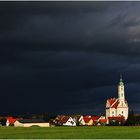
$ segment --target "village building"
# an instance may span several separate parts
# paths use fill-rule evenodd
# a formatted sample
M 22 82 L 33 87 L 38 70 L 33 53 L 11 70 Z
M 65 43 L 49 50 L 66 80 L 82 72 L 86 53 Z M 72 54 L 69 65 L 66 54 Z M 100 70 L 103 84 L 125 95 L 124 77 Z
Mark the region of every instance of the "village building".
M 85 125 L 89 126 L 94 125 L 105 125 L 107 121 L 105 117 L 106 116 L 93 116 L 87 115 L 89 116 L 81 116 L 79 119 L 79 125 Z
M 92 125 L 93 123 L 93 122 L 90 115 L 86 115 L 88 116 L 81 116 L 79 119 L 79 125 Z
M 76 123 L 74 119 L 70 116 L 62 115 L 58 115 L 54 121 L 55 125 L 59 125 L 62 126 L 60 125 L 67 126 L 76 126 Z
M 118 98 L 111 98 L 107 100 L 106 105 L 106 115 L 107 123 L 109 123 L 109 120 L 114 120 L 115 122 L 115 118 L 116 116 L 116 121 L 121 120 L 121 118 L 125 117 L 124 118 L 126 121 L 128 117 L 128 104 L 126 99 L 125 99 L 124 84 L 121 76 L 120 79 L 118 86 Z M 119 118 L 120 116 L 120 120 Z
M 39 119 L 20 119 L 11 117 L 7 117 L 6 126 L 10 126 L 21 127 L 30 127 L 35 126 L 44 127 L 48 127 L 51 125 L 49 123 L 44 121 L 45 120 Z
M 14 124 L 17 120 L 17 118 L 9 117 L 5 118 L 7 119 L 6 124 L 6 126 L 14 126 Z

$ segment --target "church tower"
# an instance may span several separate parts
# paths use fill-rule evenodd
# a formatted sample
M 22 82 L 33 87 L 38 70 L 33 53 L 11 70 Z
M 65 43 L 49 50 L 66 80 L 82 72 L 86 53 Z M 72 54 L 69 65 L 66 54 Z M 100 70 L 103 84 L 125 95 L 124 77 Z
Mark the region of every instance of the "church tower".
M 128 117 L 128 104 L 125 98 L 124 84 L 122 78 L 122 76 L 120 76 L 120 80 L 118 86 L 118 102 L 117 111 L 117 115 L 123 115 L 125 118 L 126 120 Z
M 120 106 L 122 106 L 123 107 L 125 103 L 125 97 L 124 88 L 124 84 L 122 78 L 122 76 L 120 76 L 120 80 L 118 86 L 118 100 L 120 104 Z

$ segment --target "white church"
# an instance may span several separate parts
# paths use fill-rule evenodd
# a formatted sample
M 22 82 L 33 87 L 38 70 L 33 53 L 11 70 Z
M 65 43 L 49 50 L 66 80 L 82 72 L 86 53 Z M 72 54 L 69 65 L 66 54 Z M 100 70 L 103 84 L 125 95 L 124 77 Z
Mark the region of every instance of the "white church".
M 108 123 L 108 118 L 111 117 L 119 117 L 124 116 L 125 120 L 127 120 L 128 116 L 128 104 L 125 98 L 124 85 L 122 78 L 121 76 L 120 79 L 118 86 L 118 98 L 111 98 L 107 100 L 106 105 L 106 118 Z

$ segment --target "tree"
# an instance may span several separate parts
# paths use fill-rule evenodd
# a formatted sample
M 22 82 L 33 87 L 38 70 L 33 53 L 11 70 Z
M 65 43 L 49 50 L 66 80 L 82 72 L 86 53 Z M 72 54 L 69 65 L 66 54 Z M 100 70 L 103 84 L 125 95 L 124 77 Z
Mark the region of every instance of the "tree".
M 2 126 L 6 126 L 6 123 L 7 119 L 6 118 L 2 118 L 1 117 L 0 122 Z
M 134 111 L 132 110 L 130 110 L 127 121 L 126 121 L 125 125 L 129 126 L 133 126 L 137 124 L 137 120 L 138 121 L 136 116 L 134 115 Z

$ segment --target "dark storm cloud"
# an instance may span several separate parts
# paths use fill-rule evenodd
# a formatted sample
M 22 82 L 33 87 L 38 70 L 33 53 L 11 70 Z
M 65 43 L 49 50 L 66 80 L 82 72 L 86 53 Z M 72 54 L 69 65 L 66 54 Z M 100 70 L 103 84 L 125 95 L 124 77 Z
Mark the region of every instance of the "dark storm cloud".
M 1 84 L 0 93 L 0 98 L 7 98 L 8 103 L 13 105 L 14 110 L 8 108 L 10 106 L 6 106 L 0 111 L 5 113 L 40 112 L 53 112 L 54 114 L 61 113 L 93 113 L 104 113 L 106 99 L 110 97 L 117 97 L 117 86 L 119 78 L 119 74 L 122 73 L 126 84 L 126 95 L 131 107 L 135 109 L 138 113 L 139 92 L 140 76 L 139 72 L 140 68 L 140 59 L 139 55 L 140 51 L 139 47 L 140 25 L 139 11 L 140 3 L 138 2 L 1 2 L 0 9 L 0 15 L 1 19 L 0 26 L 0 81 Z M 4 104 L 4 100 L 0 104 Z
M 104 52 L 108 53 L 129 54 L 139 54 L 139 49 L 138 45 L 139 43 L 138 39 L 138 35 L 133 33 L 135 29 L 135 25 L 139 26 L 138 25 L 139 20 L 134 16 L 135 12 L 132 7 L 137 7 L 131 2 L 96 2 L 83 2 L 71 3 L 64 2 L 58 4 L 53 2 L 44 3 L 39 3 L 37 2 L 33 4 L 31 3 L 27 6 L 26 2 L 22 4 L 18 3 L 8 6 L 12 9 L 10 14 L 5 14 L 4 19 L 7 19 L 2 22 L 6 29 L 10 28 L 11 30 L 6 31 L 1 33 L 1 45 L 17 47 L 20 46 L 19 50 L 26 49 L 36 49 L 51 50 L 55 49 L 60 50 L 75 50 Z M 5 24 L 9 17 L 12 18 L 12 22 L 8 22 L 7 27 Z M 130 16 L 130 11 L 132 13 Z M 30 44 L 30 47 L 27 46 Z
M 2 4 L 3 14 L 6 10 L 11 12 L 2 16 L 4 20 L 1 24 L 3 24 L 2 29 L 12 29 L 7 32 L 4 32 L 1 36 L 3 44 L 8 46 L 11 45 L 16 46 L 21 45 L 28 50 L 32 45 L 34 48 L 49 49 L 77 49 L 99 51 L 108 51 L 113 52 L 119 51 L 119 53 L 124 53 L 127 36 L 123 33 L 125 29 L 121 28 L 120 32 L 118 32 L 118 28 L 110 26 L 109 26 L 112 22 L 112 21 L 116 23 L 120 22 L 118 15 L 123 14 L 123 11 L 119 13 L 120 7 L 124 8 L 128 5 L 132 6 L 131 2 L 126 4 L 125 3 L 107 2 L 79 2 L 74 3 L 70 2 L 54 3 L 55 2 L 41 3 L 37 2 L 33 3 L 23 2 L 25 3 L 18 3 L 6 5 L 7 4 Z M 115 45 L 112 50 L 112 46 L 116 43 L 114 43 L 117 39 L 122 41 L 118 45 L 120 49 L 116 49 Z M 26 48 L 26 44 L 31 44 L 31 46 Z M 109 45 L 105 50 L 103 45 Z M 111 7 L 116 8 L 113 12 Z M 11 41 L 7 43 L 7 38 Z M 38 45 L 43 46 L 38 48 Z M 6 20 L 10 21 L 12 22 L 6 22 Z

